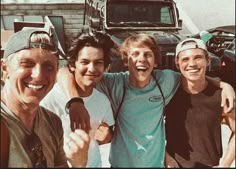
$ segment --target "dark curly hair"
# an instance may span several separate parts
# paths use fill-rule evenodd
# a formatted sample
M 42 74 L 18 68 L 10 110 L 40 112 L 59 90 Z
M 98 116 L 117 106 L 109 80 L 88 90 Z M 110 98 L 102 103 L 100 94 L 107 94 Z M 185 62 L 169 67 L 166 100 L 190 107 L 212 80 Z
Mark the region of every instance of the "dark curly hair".
M 67 54 L 68 56 L 67 65 L 69 65 L 74 66 L 75 62 L 78 58 L 78 53 L 83 47 L 88 46 L 89 46 L 102 49 L 104 53 L 104 68 L 106 69 L 110 63 L 110 49 L 113 47 L 114 43 L 108 35 L 104 33 L 99 32 L 83 31 L 72 41 L 72 42 Z

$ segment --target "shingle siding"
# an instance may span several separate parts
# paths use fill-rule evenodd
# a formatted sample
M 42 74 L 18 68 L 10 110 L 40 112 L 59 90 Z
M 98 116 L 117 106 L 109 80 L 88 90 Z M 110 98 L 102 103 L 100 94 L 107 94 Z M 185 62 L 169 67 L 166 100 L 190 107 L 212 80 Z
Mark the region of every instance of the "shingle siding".
M 51 16 L 62 16 L 63 18 L 64 26 L 64 30 L 65 34 L 66 44 L 79 33 L 83 25 L 83 15 L 84 5 L 83 3 L 79 3 L 67 4 L 69 3 L 61 4 L 37 4 L 28 3 L 23 4 L 19 4 L 13 3 L 15 4 L 1 4 L 1 16 L 6 15 L 30 15 Z

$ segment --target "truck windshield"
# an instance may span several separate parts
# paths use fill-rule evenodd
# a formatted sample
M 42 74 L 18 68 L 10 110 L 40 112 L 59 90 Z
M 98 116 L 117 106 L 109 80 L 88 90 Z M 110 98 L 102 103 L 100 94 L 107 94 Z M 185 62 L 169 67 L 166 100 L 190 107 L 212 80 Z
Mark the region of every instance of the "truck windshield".
M 140 27 L 144 26 L 153 27 L 159 26 L 164 27 L 169 27 L 174 26 L 174 17 L 173 8 L 171 3 L 163 3 L 159 1 L 158 3 L 155 3 L 155 1 L 111 1 L 107 3 L 106 16 L 106 21 L 108 26 L 119 26 L 126 27 L 135 26 Z

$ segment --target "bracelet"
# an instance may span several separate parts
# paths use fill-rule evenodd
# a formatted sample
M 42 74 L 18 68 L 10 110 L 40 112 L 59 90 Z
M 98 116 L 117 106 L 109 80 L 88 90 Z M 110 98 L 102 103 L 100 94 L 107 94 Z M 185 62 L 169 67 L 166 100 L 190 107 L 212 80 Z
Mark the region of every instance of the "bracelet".
M 72 103 L 77 102 L 83 103 L 84 105 L 83 99 L 79 97 L 73 97 L 75 98 L 71 98 L 66 104 L 65 109 L 68 114 L 69 114 L 69 109 Z

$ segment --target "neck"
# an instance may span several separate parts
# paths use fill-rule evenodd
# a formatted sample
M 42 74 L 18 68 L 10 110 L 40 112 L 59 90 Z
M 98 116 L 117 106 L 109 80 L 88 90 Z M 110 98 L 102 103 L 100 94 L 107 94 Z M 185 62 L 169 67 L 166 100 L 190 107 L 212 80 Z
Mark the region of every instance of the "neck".
M 11 112 L 13 112 L 22 122 L 25 126 L 27 128 L 30 130 L 32 130 L 34 125 L 34 119 L 35 119 L 38 108 L 39 105 L 34 104 L 30 104 L 21 102 L 13 97 L 9 98 L 9 94 L 8 96 L 3 90 L 1 93 L 1 99 Z
M 80 97 L 87 97 L 91 95 L 93 91 L 93 89 L 94 87 L 81 86 L 77 85 L 77 90 Z
M 190 81 L 185 79 L 186 78 L 182 78 L 182 86 L 185 91 L 191 94 L 197 94 L 201 92 L 207 87 L 208 83 L 206 80 L 206 79 L 194 81 Z
M 149 84 L 151 78 L 147 79 L 143 81 L 138 80 L 136 79 L 132 79 L 131 77 L 129 78 L 130 84 L 134 87 L 139 88 L 143 88 Z

